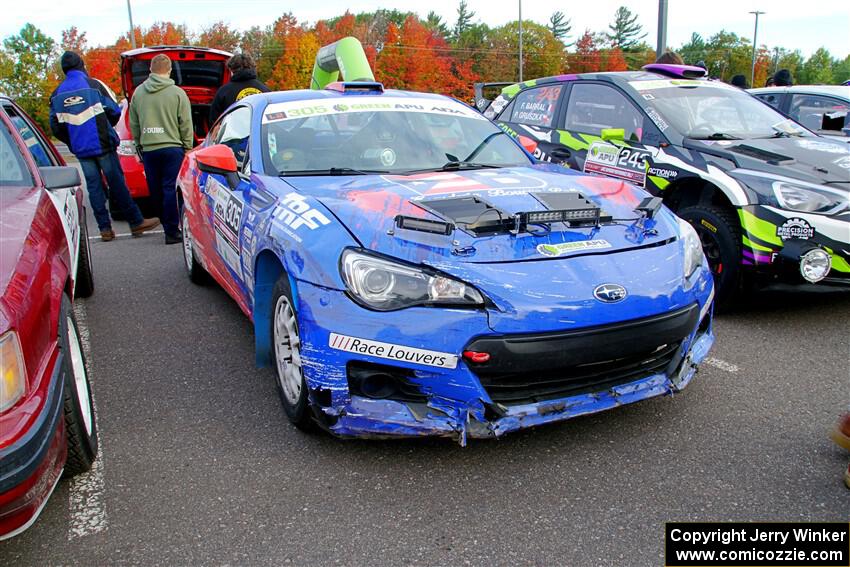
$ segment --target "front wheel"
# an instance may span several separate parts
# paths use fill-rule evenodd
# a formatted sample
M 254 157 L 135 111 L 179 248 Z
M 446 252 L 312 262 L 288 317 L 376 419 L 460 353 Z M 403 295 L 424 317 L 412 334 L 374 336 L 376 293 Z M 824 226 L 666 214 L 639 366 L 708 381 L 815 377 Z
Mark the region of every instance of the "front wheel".
M 209 282 L 209 275 L 197 259 L 194 250 L 194 240 L 190 228 L 185 207 L 182 214 L 183 251 L 185 264 L 190 281 L 198 285 L 203 285 Z
M 303 365 L 301 355 L 301 344 L 297 314 L 291 292 L 288 276 L 284 273 L 276 283 L 273 294 L 271 320 L 271 335 L 273 343 L 272 353 L 278 388 L 284 410 L 289 420 L 298 428 L 306 431 L 315 428 L 308 402 L 308 390 L 303 374 Z
M 78 475 L 91 469 L 98 452 L 99 441 L 93 401 L 85 360 L 75 316 L 68 297 L 63 296 L 60 310 L 59 333 L 59 343 L 62 354 L 61 368 L 64 379 L 64 400 L 63 405 L 67 445 L 67 457 L 63 476 L 70 477 Z
M 742 240 L 740 227 L 733 215 L 725 209 L 711 205 L 700 205 L 685 208 L 677 212 L 678 216 L 687 221 L 693 226 L 699 236 L 709 266 L 713 275 L 716 292 L 716 304 L 721 307 L 729 306 L 731 302 L 739 290 L 741 279 Z

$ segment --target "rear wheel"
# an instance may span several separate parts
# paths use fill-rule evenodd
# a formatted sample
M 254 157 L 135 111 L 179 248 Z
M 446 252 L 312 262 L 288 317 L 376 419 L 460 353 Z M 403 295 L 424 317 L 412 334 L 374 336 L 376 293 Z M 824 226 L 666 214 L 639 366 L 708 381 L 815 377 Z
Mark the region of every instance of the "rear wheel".
M 304 377 L 301 355 L 301 343 L 297 316 L 287 275 L 283 274 L 276 283 L 273 294 L 271 320 L 271 334 L 273 345 L 272 352 L 278 388 L 284 410 L 288 418 L 297 428 L 307 431 L 315 428 L 308 402 L 308 391 Z
M 203 285 L 209 282 L 209 274 L 198 261 L 194 251 L 194 244 L 185 208 L 184 207 L 182 215 L 182 225 L 184 262 L 186 267 L 189 278 L 192 282 L 198 285 Z
M 713 275 L 716 291 L 716 302 L 718 306 L 729 306 L 739 289 L 741 280 L 742 237 L 740 228 L 733 215 L 728 210 L 712 205 L 698 205 L 685 208 L 677 212 L 678 216 L 687 221 L 694 227 L 701 241 L 706 258 Z
M 92 295 L 94 291 L 93 270 L 91 260 L 90 242 L 88 236 L 87 223 L 85 211 L 83 209 L 80 224 L 80 232 L 78 254 L 78 262 L 75 279 L 75 288 L 74 293 L 75 297 L 80 297 L 84 298 Z
M 76 319 L 69 299 L 63 295 L 60 311 L 59 334 L 59 342 L 62 353 L 62 371 L 64 378 L 64 417 L 68 450 L 64 473 L 64 477 L 71 477 L 90 470 L 98 453 L 98 435 L 94 409 L 83 349 L 80 340 Z

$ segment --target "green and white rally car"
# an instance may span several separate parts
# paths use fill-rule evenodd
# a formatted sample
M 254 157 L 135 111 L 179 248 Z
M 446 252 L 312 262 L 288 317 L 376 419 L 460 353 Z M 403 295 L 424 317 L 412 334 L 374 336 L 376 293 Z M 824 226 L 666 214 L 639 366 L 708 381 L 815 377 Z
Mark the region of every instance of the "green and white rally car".
M 648 65 L 642 71 L 562 75 L 505 86 L 491 103 L 483 93 L 494 84 L 477 84 L 475 106 L 512 136 L 521 138 L 525 147 L 539 159 L 633 183 L 663 197 L 665 203 L 697 229 L 715 278 L 720 303 L 728 302 L 744 283 L 771 281 L 826 283 L 850 286 L 850 146 L 819 137 L 738 88 L 703 78 L 704 71 L 696 66 Z

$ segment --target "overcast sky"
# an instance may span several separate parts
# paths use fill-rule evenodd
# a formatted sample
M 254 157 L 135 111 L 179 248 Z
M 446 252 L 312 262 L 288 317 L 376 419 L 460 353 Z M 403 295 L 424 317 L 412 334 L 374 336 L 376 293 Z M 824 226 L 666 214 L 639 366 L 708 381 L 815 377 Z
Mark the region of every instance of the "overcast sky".
M 801 50 L 806 57 L 819 47 L 826 47 L 834 57 L 845 58 L 850 52 L 850 0 L 669 0 L 668 45 L 675 47 L 687 41 L 693 31 L 707 37 L 722 29 L 752 38 L 754 18 L 748 11 L 759 10 L 768 12 L 759 19 L 758 43 Z M 420 3 L 398 0 L 360 0 L 356 3 L 334 0 L 292 3 L 278 0 L 131 0 L 134 24 L 147 27 L 156 21 L 167 20 L 186 24 L 194 33 L 213 21 L 222 20 L 239 29 L 270 24 L 282 13 L 290 11 L 301 21 L 311 22 L 340 15 L 347 9 L 355 13 L 383 8 L 407 10 L 416 5 L 423 5 L 418 11 L 422 18 L 431 8 L 450 23 L 455 22 L 458 0 L 432 0 Z M 86 32 L 90 45 L 112 44 L 121 32 L 129 28 L 126 0 L 77 0 L 61 3 L 56 0 L 4 0 L 3 17 L 0 21 L 0 38 L 16 34 L 28 21 L 58 40 L 62 30 L 74 26 Z M 619 5 L 625 5 L 638 15 L 650 45 L 656 45 L 658 0 L 566 0 L 561 2 L 527 1 L 523 3 L 523 18 L 545 24 L 553 11 L 562 10 L 572 20 L 573 34 L 581 34 L 586 27 L 596 32 L 606 29 Z M 475 12 L 475 18 L 491 26 L 498 26 L 517 18 L 518 1 L 468 0 L 468 7 Z

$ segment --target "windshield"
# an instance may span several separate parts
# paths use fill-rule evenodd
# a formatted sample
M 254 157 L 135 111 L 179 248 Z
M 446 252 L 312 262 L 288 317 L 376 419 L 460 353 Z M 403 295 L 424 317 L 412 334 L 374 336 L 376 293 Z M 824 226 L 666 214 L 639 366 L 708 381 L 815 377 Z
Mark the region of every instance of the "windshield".
M 630 83 L 657 111 L 663 120 L 685 137 L 696 139 L 744 139 L 814 135 L 768 106 L 739 89 L 714 81 L 661 80 L 657 81 L 637 81 Z
M 383 173 L 399 174 L 457 168 L 527 166 L 532 162 L 509 136 L 474 110 L 448 100 L 370 97 L 362 102 L 309 100 L 268 105 L 264 112 L 262 131 L 263 156 L 266 172 L 271 175 L 301 175 Z

